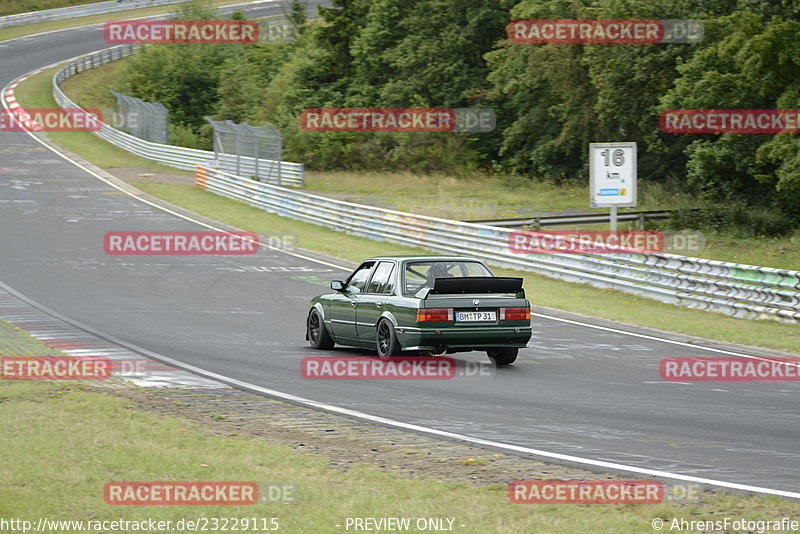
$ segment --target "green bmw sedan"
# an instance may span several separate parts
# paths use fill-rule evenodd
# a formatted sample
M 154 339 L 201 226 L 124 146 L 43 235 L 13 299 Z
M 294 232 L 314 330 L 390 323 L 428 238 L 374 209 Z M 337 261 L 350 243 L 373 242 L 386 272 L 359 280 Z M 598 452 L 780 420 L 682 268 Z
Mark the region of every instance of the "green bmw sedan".
M 496 277 L 481 260 L 466 257 L 424 256 L 387 256 L 365 259 L 345 281 L 331 281 L 332 292 L 313 298 L 307 320 L 306 338 L 315 349 L 332 349 L 335 344 L 365 348 L 375 348 L 382 359 L 387 359 L 404 351 L 417 351 L 434 356 L 467 351 L 484 350 L 496 365 L 508 365 L 516 360 L 519 348 L 525 347 L 532 336 L 530 303 L 525 297 L 521 278 Z

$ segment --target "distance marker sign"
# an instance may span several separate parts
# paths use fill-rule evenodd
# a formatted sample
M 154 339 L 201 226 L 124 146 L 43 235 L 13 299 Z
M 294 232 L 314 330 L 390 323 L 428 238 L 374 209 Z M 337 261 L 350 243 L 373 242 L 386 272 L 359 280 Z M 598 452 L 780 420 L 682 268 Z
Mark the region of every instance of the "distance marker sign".
M 589 143 L 590 157 L 590 206 L 595 207 L 631 207 L 637 205 L 637 150 L 635 142 L 621 142 L 617 143 Z

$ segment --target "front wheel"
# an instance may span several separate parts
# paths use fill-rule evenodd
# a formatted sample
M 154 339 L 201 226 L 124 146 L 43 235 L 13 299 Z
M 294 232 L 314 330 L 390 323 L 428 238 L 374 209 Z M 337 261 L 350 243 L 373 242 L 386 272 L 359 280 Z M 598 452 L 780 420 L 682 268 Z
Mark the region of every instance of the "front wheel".
M 322 350 L 330 350 L 336 345 L 328 333 L 321 316 L 318 310 L 314 309 L 309 313 L 307 324 L 308 338 L 312 348 Z
M 393 324 L 388 319 L 381 319 L 377 325 L 376 340 L 376 346 L 378 354 L 381 360 L 385 361 L 388 360 L 399 352 L 399 342 L 396 336 Z
M 516 360 L 519 348 L 496 348 L 487 350 L 487 354 L 495 365 L 499 366 L 512 364 Z

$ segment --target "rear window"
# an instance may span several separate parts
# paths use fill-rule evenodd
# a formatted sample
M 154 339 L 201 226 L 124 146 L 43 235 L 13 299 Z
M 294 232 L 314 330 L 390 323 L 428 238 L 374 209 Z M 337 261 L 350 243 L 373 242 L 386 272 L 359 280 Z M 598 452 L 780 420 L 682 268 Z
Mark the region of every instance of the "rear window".
M 471 261 L 425 261 L 407 263 L 404 270 L 404 281 L 403 292 L 405 296 L 413 296 L 420 290 L 424 288 L 432 288 L 436 278 L 484 277 L 494 275 L 482 263 Z

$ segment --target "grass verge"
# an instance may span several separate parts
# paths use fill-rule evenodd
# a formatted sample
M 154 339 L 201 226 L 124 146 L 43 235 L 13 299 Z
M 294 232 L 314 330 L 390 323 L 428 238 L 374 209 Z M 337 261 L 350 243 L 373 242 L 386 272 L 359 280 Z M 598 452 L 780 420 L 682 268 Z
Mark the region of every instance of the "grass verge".
M 466 178 L 457 178 L 445 176 L 422 176 L 404 173 L 308 172 L 305 190 L 333 196 L 344 200 L 437 217 L 458 220 L 474 220 L 524 217 L 534 215 L 543 216 L 566 212 L 579 213 L 607 213 L 609 208 L 588 208 L 588 185 L 565 184 L 561 185 L 534 181 L 530 182 L 501 176 Z M 739 263 L 789 269 L 800 269 L 800 230 L 784 237 L 739 238 L 720 232 L 704 232 L 705 245 L 702 250 L 666 250 L 678 254 Z M 648 184 L 644 180 L 640 185 L 640 204 L 638 208 L 623 209 L 619 212 L 697 207 L 696 201 L 683 195 L 676 195 L 660 184 Z M 609 230 L 608 224 L 548 227 L 543 229 Z M 638 222 L 620 222 L 618 230 L 639 230 Z
M 421 176 L 406 172 L 390 173 L 364 172 L 307 172 L 305 190 L 348 201 L 443 218 L 459 220 L 473 220 L 521 217 L 562 213 L 607 212 L 607 208 L 588 208 L 588 185 L 568 184 L 559 185 L 509 176 L 480 176 L 455 178 L 451 176 Z M 720 232 L 705 232 L 705 247 L 701 250 L 666 250 L 673 253 L 732 262 L 779 268 L 800 269 L 800 230 L 784 237 L 739 238 Z M 64 84 L 65 91 L 78 103 L 87 108 L 100 108 L 109 117 L 115 104 L 107 88 L 116 86 L 122 62 L 118 62 L 74 76 Z M 640 187 L 640 207 L 620 211 L 686 208 L 699 206 L 698 201 L 686 194 L 674 193 L 678 186 L 668 187 L 642 180 Z M 575 226 L 580 230 L 608 230 L 608 224 Z M 619 230 L 638 230 L 637 222 L 622 222 Z M 654 228 L 660 228 L 662 223 L 655 223 Z
M 110 21 L 124 20 L 173 13 L 181 4 L 168 5 L 122 11 L 54 21 L 50 21 L 7 28 L 0 30 L 0 42 L 25 36 L 48 32 L 97 24 Z M 226 5 L 242 3 L 242 0 L 210 0 L 210 4 L 217 7 Z M 92 0 L 79 3 L 95 3 Z
M 731 342 L 800 353 L 800 330 L 795 326 L 766 321 L 751 321 L 679 307 L 611 290 L 603 290 L 580 284 L 573 284 L 530 273 L 501 269 L 494 269 L 497 274 L 523 277 L 529 298 L 535 304 L 638 325 Z M 323 227 L 278 216 L 240 202 L 216 195 L 190 185 L 143 183 L 134 184 L 145 192 L 192 211 L 243 229 L 266 235 L 291 235 L 295 244 L 305 249 L 319 251 L 354 263 L 372 255 L 430 253 L 423 250 L 336 232 Z
M 136 156 L 111 144 L 88 132 L 55 132 L 48 134 L 51 139 L 66 149 L 86 159 L 99 167 L 112 171 L 116 168 L 141 167 L 157 172 L 182 173 L 178 169 L 164 166 Z M 52 77 L 60 67 L 53 67 L 23 81 L 16 89 L 15 94 L 20 105 L 26 108 L 52 108 L 58 106 L 52 94 Z M 69 90 L 69 83 L 78 83 L 83 73 L 65 82 L 64 86 Z
M 37 11 L 68 7 L 92 3 L 93 0 L 0 0 L 0 17 Z
M 387 207 L 437 217 L 470 220 L 525 216 L 529 213 L 540 214 L 570 212 L 608 212 L 607 208 L 588 208 L 589 192 L 588 184 L 567 183 L 558 185 L 543 181 L 531 181 L 519 176 L 495 175 L 480 175 L 461 177 L 441 175 L 416 175 L 408 172 L 396 173 L 361 172 L 309 172 L 305 188 L 319 193 L 343 195 L 345 199 L 353 201 L 373 200 Z M 673 206 L 694 207 L 698 202 L 691 197 L 671 194 L 661 185 L 643 183 L 641 187 L 639 208 L 622 208 L 621 211 L 668 209 Z
M 297 453 L 288 448 L 246 438 L 210 436 L 201 428 L 178 419 L 132 411 L 124 401 L 81 386 L 0 382 L 0 444 L 7 468 L 0 471 L 0 517 L 35 518 L 161 520 L 204 517 L 278 517 L 283 532 L 341 532 L 336 526 L 349 517 L 453 517 L 460 532 L 496 533 L 539 532 L 594 532 L 637 533 L 651 530 L 651 520 L 662 517 L 668 524 L 677 516 L 699 520 L 720 519 L 733 514 L 757 521 L 798 516 L 800 505 L 775 498 L 720 495 L 696 502 L 638 506 L 510 505 L 503 487 L 476 488 L 427 480 L 407 480 L 362 464 L 343 474 L 328 468 L 324 457 Z M 610 291 L 601 291 L 526 274 L 526 284 L 535 303 L 651 326 L 701 335 L 722 339 L 788 350 L 800 348 L 797 329 L 772 323 L 743 321 L 669 306 Z M 110 507 L 102 501 L 102 485 L 111 480 L 240 480 L 290 482 L 298 486 L 302 498 L 298 503 L 261 505 L 249 507 Z M 138 185 L 147 192 L 238 227 L 266 234 L 292 234 L 299 245 L 353 261 L 371 254 L 419 252 L 409 248 L 355 237 L 276 216 L 190 186 L 144 183 Z M 71 143 L 80 154 L 94 160 L 88 147 L 106 144 L 88 133 L 84 143 L 77 133 Z M 112 168 L 123 155 L 111 147 L 103 167 Z M 148 166 L 144 161 L 127 155 L 139 167 Z M 669 328 L 673 317 L 677 327 Z M 77 531 L 61 528 L 59 532 Z
M 667 502 L 655 505 L 511 505 L 504 487 L 479 488 L 424 479 L 406 479 L 362 463 L 343 473 L 330 468 L 324 456 L 296 452 L 287 447 L 245 437 L 213 436 L 195 424 L 179 419 L 132 410 L 127 401 L 81 386 L 19 382 L 0 385 L 0 424 L 5 429 L 0 438 L 6 468 L 0 471 L 0 516 L 32 521 L 35 526 L 39 519 L 86 521 L 178 521 L 184 518 L 277 518 L 282 533 L 343 533 L 346 517 L 454 518 L 454 532 L 485 534 L 588 532 L 639 533 L 649 531 L 652 519 L 659 517 L 669 522 L 675 517 L 718 519 L 735 512 L 737 516 L 763 520 L 800 515 L 800 504 L 774 498 L 714 494 L 693 502 Z M 103 484 L 112 481 L 253 481 L 295 485 L 299 499 L 291 503 L 275 502 L 243 506 L 110 506 L 103 501 Z M 80 529 L 51 525 L 43 532 L 76 532 Z
M 751 321 L 674 306 L 612 290 L 603 290 L 584 285 L 572 284 L 538 275 L 498 269 L 497 273 L 523 276 L 530 299 L 536 304 L 632 324 L 724 341 L 800 353 L 800 331 L 794 326 L 768 321 Z M 267 234 L 293 235 L 298 246 L 356 262 L 370 255 L 417 253 L 421 250 L 335 232 L 322 227 L 285 218 L 185 185 L 139 183 L 142 190 L 195 212 L 246 230 Z M 115 167 L 145 167 L 157 172 L 176 172 L 171 169 L 134 156 L 103 141 L 89 133 L 51 134 L 52 139 L 67 149 L 112 172 Z M 55 105 L 50 92 L 52 71 L 29 78 L 17 87 L 17 98 L 21 105 L 31 107 L 46 107 Z M 84 85 L 86 80 L 74 79 L 75 85 Z

